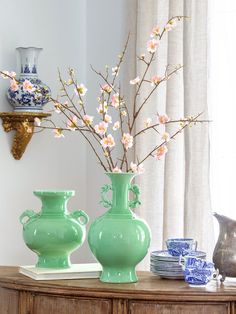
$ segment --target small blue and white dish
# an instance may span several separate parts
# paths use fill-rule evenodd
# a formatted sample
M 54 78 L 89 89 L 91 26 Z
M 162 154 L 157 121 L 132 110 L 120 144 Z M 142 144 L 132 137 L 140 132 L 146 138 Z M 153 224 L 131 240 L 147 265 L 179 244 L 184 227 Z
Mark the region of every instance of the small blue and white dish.
M 214 264 L 203 259 L 190 256 L 187 256 L 183 257 L 181 256 L 179 259 L 179 263 L 182 267 L 184 274 L 185 282 L 189 283 L 190 286 L 205 286 L 211 279 L 216 278 L 217 278 L 217 272 L 215 271 Z
M 191 238 L 176 238 L 172 239 L 168 239 L 166 242 L 166 244 L 168 251 L 168 253 L 173 256 L 183 256 L 187 255 L 193 251 L 196 251 L 197 247 L 197 241 Z

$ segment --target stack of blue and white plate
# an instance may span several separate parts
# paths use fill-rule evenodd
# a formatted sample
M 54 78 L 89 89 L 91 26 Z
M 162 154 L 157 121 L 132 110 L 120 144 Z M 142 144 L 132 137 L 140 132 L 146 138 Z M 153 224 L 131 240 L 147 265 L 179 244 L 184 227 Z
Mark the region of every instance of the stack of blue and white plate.
M 169 254 L 167 250 L 163 250 L 165 251 L 155 251 L 151 252 L 150 261 L 150 269 L 154 274 L 158 275 L 163 278 L 172 279 L 183 279 L 184 277 L 183 271 L 181 265 L 179 265 L 179 256 L 173 256 Z M 204 259 L 206 258 L 206 253 L 201 251 L 193 251 L 187 255 L 191 256 Z

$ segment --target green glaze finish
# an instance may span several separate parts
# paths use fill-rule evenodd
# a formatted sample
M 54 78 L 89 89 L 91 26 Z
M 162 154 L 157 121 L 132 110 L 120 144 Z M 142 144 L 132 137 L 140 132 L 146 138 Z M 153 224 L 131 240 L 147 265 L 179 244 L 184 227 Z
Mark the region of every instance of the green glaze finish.
M 42 208 L 40 212 L 36 213 L 31 210 L 26 210 L 20 217 L 20 221 L 23 226 L 23 237 L 27 246 L 38 255 L 38 261 L 36 266 L 42 268 L 70 268 L 70 254 L 76 249 L 81 246 L 85 239 L 86 233 L 85 225 L 86 225 L 89 219 L 86 213 L 81 210 L 77 210 L 71 213 L 67 213 L 67 202 L 69 198 L 75 194 L 74 191 L 34 191 L 34 194 L 42 200 Z
M 103 267 L 102 274 L 100 278 L 101 282 L 120 283 L 137 282 L 137 277 L 135 270 L 136 265 L 144 258 L 148 251 L 151 237 L 149 228 L 145 221 L 137 217 L 130 209 L 135 207 L 140 204 L 140 193 L 137 185 L 130 185 L 135 174 L 129 173 L 106 173 L 111 180 L 112 185 L 105 185 L 102 189 L 102 202 L 103 206 L 110 209 L 104 215 L 96 219 L 91 226 L 88 235 L 88 240 L 90 248 L 94 255 Z M 112 202 L 107 198 L 105 194 L 112 189 Z M 131 191 L 136 195 L 132 201 L 129 200 L 129 191 Z

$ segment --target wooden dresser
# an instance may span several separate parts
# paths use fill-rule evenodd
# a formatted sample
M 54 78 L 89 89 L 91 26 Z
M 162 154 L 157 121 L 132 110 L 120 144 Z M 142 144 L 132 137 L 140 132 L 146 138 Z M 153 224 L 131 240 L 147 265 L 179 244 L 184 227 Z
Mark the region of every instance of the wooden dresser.
M 168 280 L 160 279 L 148 272 L 143 272 L 139 273 L 139 282 L 134 284 L 105 284 L 96 279 L 76 280 L 44 281 L 35 281 L 18 273 L 18 267 L 0 267 L 0 314 L 100 314 L 105 314 L 109 313 L 120 314 L 167 314 L 171 313 L 178 314 L 236 314 L 236 285 L 230 284 L 221 285 L 219 282 L 214 281 L 208 284 L 206 288 L 190 288 L 184 281 L 176 280 Z

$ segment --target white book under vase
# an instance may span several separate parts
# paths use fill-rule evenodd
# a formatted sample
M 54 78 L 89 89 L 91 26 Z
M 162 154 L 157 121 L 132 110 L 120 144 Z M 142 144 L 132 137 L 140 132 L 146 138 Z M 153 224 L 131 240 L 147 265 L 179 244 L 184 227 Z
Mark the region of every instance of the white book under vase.
M 24 266 L 20 266 L 19 268 L 19 272 L 24 275 L 29 277 L 35 280 L 51 280 L 74 279 L 79 279 L 98 278 L 100 277 L 102 270 L 102 266 L 98 263 L 86 263 L 84 264 L 73 264 L 70 268 L 64 269 L 60 269 L 40 268 L 33 266 L 35 265 Z

